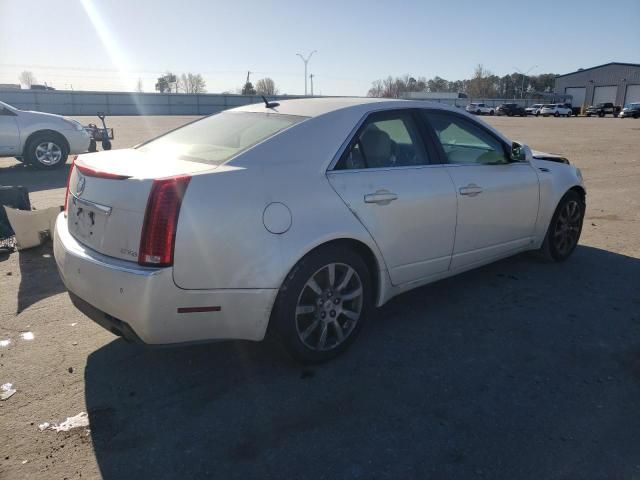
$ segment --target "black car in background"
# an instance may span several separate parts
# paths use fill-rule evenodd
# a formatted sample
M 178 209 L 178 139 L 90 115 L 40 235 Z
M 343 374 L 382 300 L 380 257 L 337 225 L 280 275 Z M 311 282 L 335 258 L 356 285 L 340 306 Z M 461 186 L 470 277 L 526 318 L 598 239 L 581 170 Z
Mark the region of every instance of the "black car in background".
M 619 117 L 622 118 L 631 117 L 636 119 L 640 117 L 640 102 L 635 103 L 631 103 L 626 105 L 624 109 L 620 112 Z
M 518 116 L 526 116 L 526 112 L 523 106 L 513 103 L 505 103 L 497 107 L 496 112 L 497 115 Z

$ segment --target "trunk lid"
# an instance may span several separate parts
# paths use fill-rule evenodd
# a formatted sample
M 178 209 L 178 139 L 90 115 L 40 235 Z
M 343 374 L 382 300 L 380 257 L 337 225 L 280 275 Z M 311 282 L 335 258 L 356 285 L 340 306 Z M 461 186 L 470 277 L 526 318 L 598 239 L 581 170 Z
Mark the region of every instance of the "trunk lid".
M 148 198 L 154 179 L 215 169 L 214 165 L 186 161 L 170 157 L 158 157 L 157 152 L 152 154 L 133 149 L 123 149 L 83 155 L 77 158 L 69 180 L 69 190 L 67 202 L 67 219 L 69 231 L 79 242 L 102 254 L 129 261 L 137 261 L 141 235 Z

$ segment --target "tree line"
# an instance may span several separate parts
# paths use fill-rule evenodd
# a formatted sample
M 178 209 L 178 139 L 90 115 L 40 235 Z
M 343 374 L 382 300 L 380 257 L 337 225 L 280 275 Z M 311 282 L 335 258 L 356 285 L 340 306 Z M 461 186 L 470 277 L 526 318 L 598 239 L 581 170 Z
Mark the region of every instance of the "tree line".
M 184 93 L 193 94 L 206 93 L 206 83 L 201 74 L 184 73 L 179 76 L 169 72 L 159 76 L 155 85 L 155 90 L 161 93 Z M 247 78 L 245 84 L 237 89 L 234 93 L 246 95 L 278 95 L 279 91 L 273 79 L 266 77 L 258 80 L 255 85 Z M 141 81 L 138 81 L 137 91 L 142 91 Z M 226 94 L 232 92 L 222 92 Z
M 516 72 L 499 77 L 488 70 L 482 65 L 475 67 L 473 78 L 467 79 L 450 81 L 438 76 L 428 79 L 424 77 L 414 77 L 407 75 L 396 77 L 388 76 L 387 78 L 375 80 L 367 93 L 368 97 L 401 98 L 411 92 L 440 92 L 463 93 L 472 98 L 513 98 L 529 96 L 536 92 L 549 92 L 553 90 L 556 74 L 548 73 L 537 75 L 525 75 Z

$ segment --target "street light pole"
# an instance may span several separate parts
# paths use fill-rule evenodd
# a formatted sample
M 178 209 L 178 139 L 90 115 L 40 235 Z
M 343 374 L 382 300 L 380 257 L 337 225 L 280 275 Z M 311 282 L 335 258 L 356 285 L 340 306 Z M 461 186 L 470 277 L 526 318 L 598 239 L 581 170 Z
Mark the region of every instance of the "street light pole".
M 306 97 L 308 93 L 307 90 L 307 71 L 308 63 L 313 54 L 317 52 L 317 50 L 313 50 L 308 56 L 306 59 L 302 54 L 298 53 L 296 55 L 300 57 L 304 63 L 304 68 L 305 68 L 304 72 L 305 84 L 305 95 Z
M 534 69 L 538 67 L 538 65 L 535 65 L 531 67 L 524 73 L 519 69 L 516 67 L 512 67 L 519 73 L 521 73 L 522 77 L 521 95 L 521 99 L 525 98 L 524 97 L 524 80 L 526 75 Z
M 314 94 L 314 86 L 313 82 L 314 74 L 310 74 L 310 82 L 311 96 L 315 95 Z

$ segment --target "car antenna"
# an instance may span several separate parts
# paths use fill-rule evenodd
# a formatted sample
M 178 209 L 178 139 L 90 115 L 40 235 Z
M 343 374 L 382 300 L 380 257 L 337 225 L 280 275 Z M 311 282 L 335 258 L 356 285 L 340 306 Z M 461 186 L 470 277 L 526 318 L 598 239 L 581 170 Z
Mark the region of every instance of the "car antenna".
M 280 104 L 277 102 L 270 102 L 266 99 L 264 95 L 260 95 L 263 100 L 265 104 L 265 108 L 274 108 L 279 106 Z

